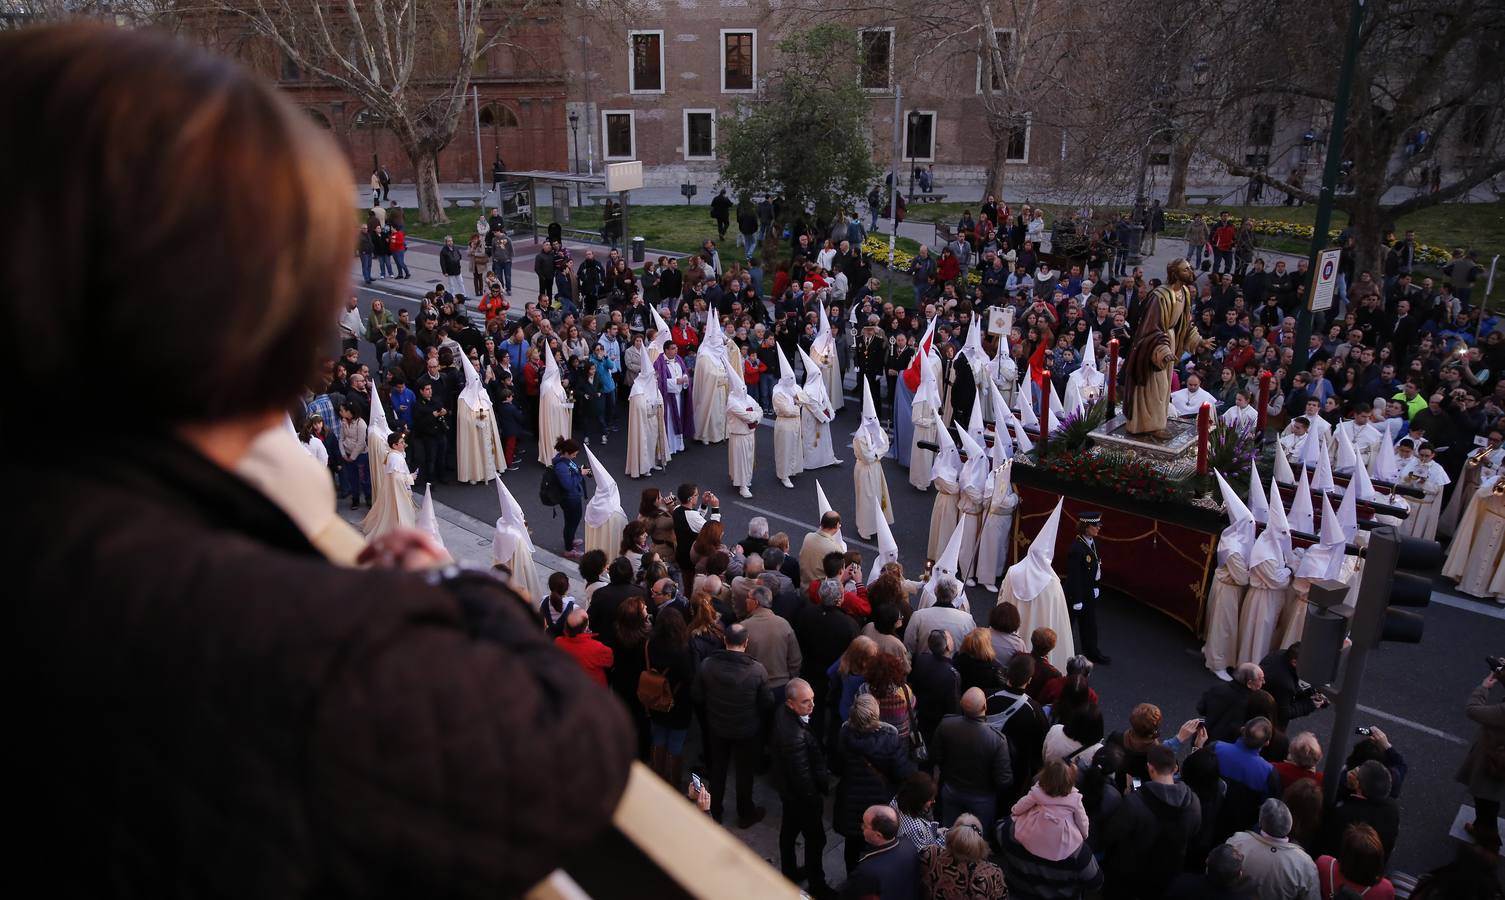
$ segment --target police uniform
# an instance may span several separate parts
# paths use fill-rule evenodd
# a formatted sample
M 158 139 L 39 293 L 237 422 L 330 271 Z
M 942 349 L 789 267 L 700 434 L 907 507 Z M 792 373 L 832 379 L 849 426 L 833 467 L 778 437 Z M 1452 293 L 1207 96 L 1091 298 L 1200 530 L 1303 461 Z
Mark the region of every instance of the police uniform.
M 1080 532 L 1071 545 L 1066 570 L 1065 591 L 1071 620 L 1078 633 L 1077 645 L 1083 654 L 1096 663 L 1105 664 L 1111 660 L 1099 651 L 1097 639 L 1096 607 L 1099 595 L 1098 582 L 1101 575 L 1101 558 L 1094 541 Z M 1078 521 L 1085 525 L 1100 525 L 1103 517 L 1097 512 L 1082 512 Z

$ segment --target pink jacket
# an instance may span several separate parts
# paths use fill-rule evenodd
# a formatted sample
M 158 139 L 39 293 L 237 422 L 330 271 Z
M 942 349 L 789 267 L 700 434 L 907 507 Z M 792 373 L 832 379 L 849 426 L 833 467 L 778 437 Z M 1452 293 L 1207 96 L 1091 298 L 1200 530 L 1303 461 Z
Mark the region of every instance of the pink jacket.
M 1037 784 L 1012 807 L 1015 839 L 1034 856 L 1049 861 L 1059 861 L 1074 854 L 1084 841 L 1089 831 L 1089 823 L 1080 792 L 1074 788 L 1066 797 L 1051 797 Z

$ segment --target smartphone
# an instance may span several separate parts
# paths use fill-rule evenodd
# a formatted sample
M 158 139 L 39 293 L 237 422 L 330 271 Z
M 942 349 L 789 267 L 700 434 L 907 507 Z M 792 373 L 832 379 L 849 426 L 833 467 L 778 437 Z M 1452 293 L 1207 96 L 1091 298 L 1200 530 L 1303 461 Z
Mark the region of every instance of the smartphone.
M 1355 734 L 1368 737 L 1372 735 L 1372 729 L 1367 726 L 1357 726 L 1355 729 Z
M 704 791 L 703 783 L 699 775 L 692 774 L 691 781 L 691 788 L 698 794 Z

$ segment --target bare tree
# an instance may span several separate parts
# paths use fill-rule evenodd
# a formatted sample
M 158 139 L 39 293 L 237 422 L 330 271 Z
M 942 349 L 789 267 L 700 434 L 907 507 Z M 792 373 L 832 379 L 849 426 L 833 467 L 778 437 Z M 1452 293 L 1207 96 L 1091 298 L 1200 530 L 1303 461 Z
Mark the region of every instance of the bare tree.
M 392 132 L 415 170 L 420 220 L 429 223 L 447 223 L 438 185 L 438 154 L 453 139 L 468 96 L 472 73 L 480 60 L 494 48 L 508 43 L 513 24 L 544 0 L 335 0 L 211 0 L 221 12 L 239 17 L 301 69 L 341 87 L 364 104 L 367 110 Z

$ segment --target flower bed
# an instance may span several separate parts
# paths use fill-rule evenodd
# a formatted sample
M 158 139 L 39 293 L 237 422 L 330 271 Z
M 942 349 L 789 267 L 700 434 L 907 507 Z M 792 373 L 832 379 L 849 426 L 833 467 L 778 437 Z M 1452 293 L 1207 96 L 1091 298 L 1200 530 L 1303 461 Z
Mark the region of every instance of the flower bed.
M 1313 225 L 1262 218 L 1251 218 L 1251 225 L 1255 233 L 1268 236 L 1297 238 L 1310 241 L 1315 230 Z M 1445 264 L 1451 260 L 1451 254 L 1448 249 L 1424 244 L 1417 244 L 1417 262 L 1438 265 Z M 1167 211 L 1165 217 L 1167 224 L 1188 225 L 1192 220 L 1193 212 Z M 1334 228 L 1329 230 L 1328 235 L 1330 241 L 1336 241 L 1344 229 Z

